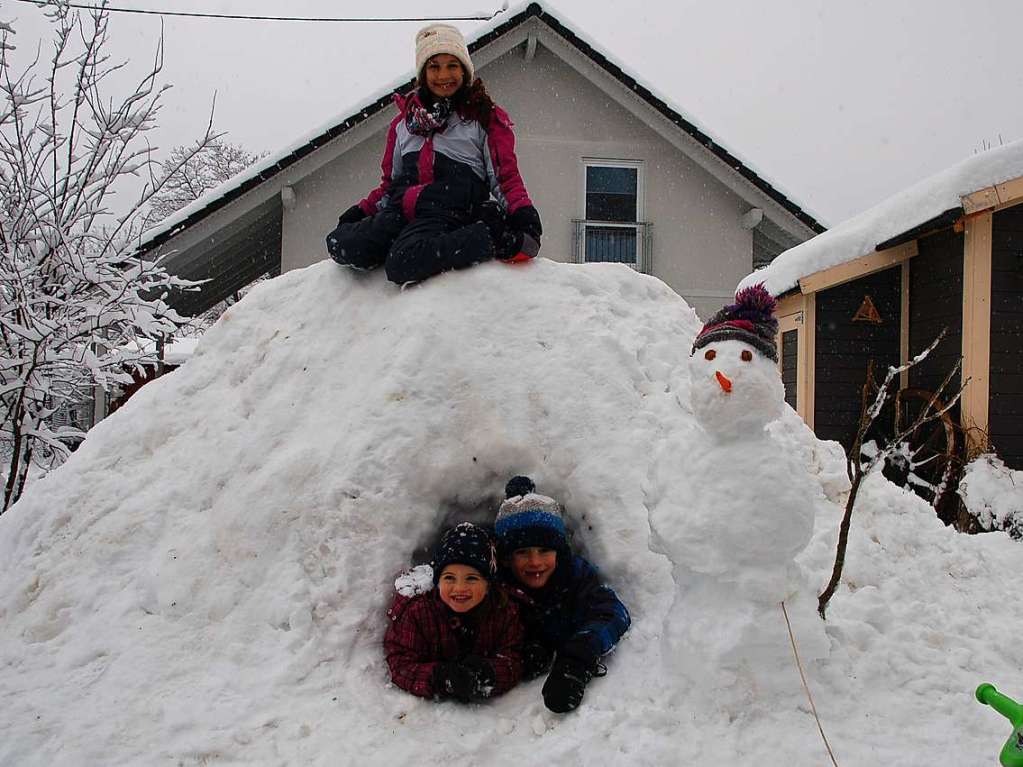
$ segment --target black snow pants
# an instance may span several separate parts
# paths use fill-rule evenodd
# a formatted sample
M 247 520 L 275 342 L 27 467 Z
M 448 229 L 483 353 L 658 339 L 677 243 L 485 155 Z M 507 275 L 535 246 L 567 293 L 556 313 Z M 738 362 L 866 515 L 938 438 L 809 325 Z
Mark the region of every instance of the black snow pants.
M 409 223 L 398 209 L 391 207 L 356 223 L 339 225 L 327 238 L 327 247 L 332 258 L 340 264 L 363 270 L 384 266 L 388 280 L 400 284 L 419 281 L 448 270 L 465 268 L 494 256 L 493 244 L 486 225 L 463 213 L 434 209 Z

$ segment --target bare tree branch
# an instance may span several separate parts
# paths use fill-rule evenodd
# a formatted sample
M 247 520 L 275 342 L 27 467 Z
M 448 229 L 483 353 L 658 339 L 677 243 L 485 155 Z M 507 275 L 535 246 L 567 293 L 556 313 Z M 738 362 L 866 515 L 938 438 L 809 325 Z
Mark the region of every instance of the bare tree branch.
M 839 584 L 844 566 L 853 509 L 863 480 L 880 464 L 898 451 L 906 440 L 923 426 L 941 418 L 958 402 L 968 382 L 964 381 L 947 401 L 943 402 L 943 398 L 952 381 L 961 369 L 962 357 L 958 358 L 927 402 L 908 425 L 904 425 L 889 442 L 879 447 L 865 464 L 862 458 L 865 438 L 886 405 L 893 398 L 893 388 L 900 374 L 923 362 L 946 336 L 949 329 L 944 328 L 926 349 L 902 365 L 889 367 L 882 383 L 878 386 L 875 381 L 875 365 L 873 360 L 869 361 L 861 398 L 861 413 L 855 438 L 847 457 L 847 471 L 851 485 L 840 527 L 835 560 L 831 577 L 818 599 L 818 611 L 822 619 L 826 618 L 827 607 Z M 947 468 L 941 484 L 948 480 Z

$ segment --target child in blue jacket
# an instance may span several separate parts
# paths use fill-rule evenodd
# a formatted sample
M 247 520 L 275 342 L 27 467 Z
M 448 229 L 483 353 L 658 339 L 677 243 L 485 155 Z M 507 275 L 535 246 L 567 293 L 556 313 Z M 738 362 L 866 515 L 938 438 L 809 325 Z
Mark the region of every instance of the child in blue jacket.
M 553 499 L 535 493 L 534 483 L 528 477 L 515 477 L 506 485 L 506 499 L 498 512 L 495 528 L 503 573 L 511 598 L 518 602 L 525 629 L 525 643 L 523 647 L 524 678 L 533 678 L 551 669 L 542 689 L 545 704 L 552 712 L 563 713 L 573 710 L 580 704 L 586 685 L 593 676 L 605 672 L 599 660 L 612 650 L 630 625 L 630 614 L 612 589 L 601 581 L 595 568 L 583 558 L 572 554 L 559 506 Z

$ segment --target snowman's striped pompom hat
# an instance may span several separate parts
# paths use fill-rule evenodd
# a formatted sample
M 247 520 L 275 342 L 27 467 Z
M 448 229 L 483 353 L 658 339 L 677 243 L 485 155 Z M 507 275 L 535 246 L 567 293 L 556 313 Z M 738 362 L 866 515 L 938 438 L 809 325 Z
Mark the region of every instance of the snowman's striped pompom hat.
M 774 316 L 777 303 L 775 299 L 766 289 L 762 282 L 741 290 L 736 294 L 734 303 L 725 306 L 708 321 L 695 339 L 691 353 L 711 343 L 727 340 L 739 340 L 752 346 L 774 362 L 778 360 L 776 341 L 778 323 Z

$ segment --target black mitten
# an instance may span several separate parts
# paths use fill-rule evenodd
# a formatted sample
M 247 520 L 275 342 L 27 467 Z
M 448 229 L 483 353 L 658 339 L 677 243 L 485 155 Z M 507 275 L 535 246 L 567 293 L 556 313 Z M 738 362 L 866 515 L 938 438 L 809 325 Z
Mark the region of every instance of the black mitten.
M 554 713 L 567 713 L 578 707 L 582 700 L 585 688 L 592 676 L 591 671 L 581 664 L 573 659 L 559 656 L 555 662 L 551 671 L 542 689 L 542 694 L 546 707 Z
M 517 209 L 507 217 L 507 223 L 510 228 L 528 235 L 534 239 L 539 241 L 543 233 L 541 221 L 538 212 L 535 207 L 528 205 Z
M 362 209 L 357 203 L 351 207 L 339 216 L 338 225 L 350 224 L 355 223 L 367 217 L 366 213 Z
M 532 679 L 546 673 L 551 666 L 554 654 L 552 650 L 538 642 L 529 642 L 523 645 L 521 653 L 523 662 L 523 678 Z
M 491 199 L 476 206 L 474 213 L 474 217 L 485 224 L 492 238 L 496 241 L 500 239 L 504 232 L 506 227 L 506 219 L 504 211 L 498 203 Z
M 522 236 L 516 229 L 509 227 L 504 211 L 497 202 L 491 200 L 478 205 L 474 212 L 474 216 L 486 226 L 494 249 L 494 257 L 504 260 L 513 257 L 519 252 Z
M 462 661 L 463 665 L 472 671 L 476 674 L 476 680 L 473 695 L 474 698 L 489 698 L 491 695 L 496 684 L 496 674 L 491 664 L 484 659 L 476 656 L 468 656 Z
M 469 702 L 474 694 L 477 684 L 477 673 L 465 665 L 454 662 L 441 662 L 436 665 L 433 676 L 434 690 L 439 696 L 454 698 L 463 702 Z

